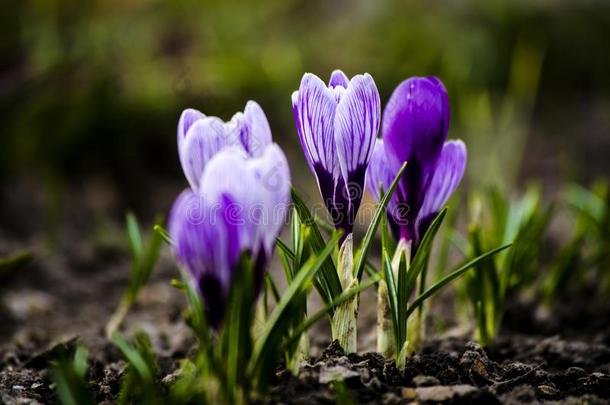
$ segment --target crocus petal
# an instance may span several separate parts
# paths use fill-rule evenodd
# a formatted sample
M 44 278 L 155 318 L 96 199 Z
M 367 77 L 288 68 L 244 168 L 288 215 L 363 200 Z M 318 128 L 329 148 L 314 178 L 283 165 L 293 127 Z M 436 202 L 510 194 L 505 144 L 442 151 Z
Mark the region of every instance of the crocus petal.
M 226 131 L 224 123 L 220 119 L 213 117 L 206 117 L 198 120 L 190 126 L 185 138 L 179 145 L 179 157 L 185 175 L 193 190 L 197 190 L 199 186 L 201 176 L 208 161 L 224 147 L 232 142 L 230 134 Z
M 421 78 L 415 77 L 402 82 L 394 91 L 386 107 L 382 125 L 382 129 L 386 154 L 390 166 L 395 172 L 406 161 L 409 165 L 400 181 L 396 194 L 401 206 L 405 208 L 404 215 L 401 219 L 400 238 L 407 240 L 417 240 L 417 234 L 415 221 L 420 210 L 440 154 L 447 135 L 450 114 L 448 96 L 443 84 L 435 77 Z
M 210 206 L 203 197 L 188 188 L 179 196 L 172 207 L 168 220 L 168 226 L 170 235 L 174 241 L 174 252 L 180 262 L 185 266 L 192 278 L 194 284 L 201 293 L 204 299 L 209 321 L 213 327 L 217 327 L 222 317 L 233 271 L 239 257 L 239 248 L 236 227 L 225 221 L 223 214 L 225 205 L 230 204 L 228 197 L 224 197 L 219 208 Z
M 257 233 L 257 225 L 247 217 L 257 201 L 259 194 L 255 186 L 256 179 L 247 162 L 247 155 L 242 148 L 234 145 L 225 148 L 216 154 L 208 163 L 201 178 L 199 192 L 211 206 L 220 206 L 223 196 L 230 196 L 234 204 L 227 209 L 228 221 L 238 227 L 241 250 L 250 250 L 253 254 L 256 249 L 255 240 Z
M 374 148 L 366 174 L 366 181 L 369 192 L 378 203 L 381 197 L 380 192 L 382 186 L 385 193 L 387 192 L 396 174 L 390 169 L 385 152 L 383 139 L 377 139 Z M 387 209 L 388 217 L 390 226 L 395 237 L 398 238 L 401 219 L 404 215 L 399 209 L 400 207 L 396 191 L 390 200 Z
M 196 121 L 200 119 L 205 118 L 205 115 L 199 111 L 194 109 L 185 109 L 182 113 L 179 119 L 177 133 L 177 138 L 179 149 L 181 144 L 185 138 L 188 130 Z
M 299 90 L 293 93 L 292 98 L 296 124 L 301 144 L 307 161 L 311 169 L 315 173 L 322 170 L 330 174 L 333 179 L 339 178 L 339 170 L 333 135 L 335 112 L 337 105 L 332 93 L 318 77 L 307 72 L 303 77 Z
M 302 148 L 309 166 L 316 177 L 317 183 L 326 206 L 336 226 L 346 224 L 349 205 L 349 200 L 343 179 L 341 177 L 334 137 L 334 121 L 337 104 L 335 91 L 331 90 L 315 75 L 307 73 L 303 76 L 299 90 L 293 93 L 292 98 L 295 120 Z M 343 89 L 341 86 L 335 89 Z
M 383 139 L 377 139 L 373 151 L 366 174 L 367 178 L 366 182 L 370 193 L 376 201 L 379 201 L 381 197 L 380 192 L 380 188 L 383 187 L 385 193 L 393 180 L 393 173 L 389 168 L 386 156 L 385 157 L 384 143 Z
M 446 142 L 443 148 L 421 208 L 418 214 L 416 226 L 418 230 L 418 238 L 421 238 L 434 218 L 446 203 L 459 184 L 464 174 L 467 158 L 467 153 L 465 144 L 460 140 Z
M 277 144 L 271 144 L 266 147 L 260 156 L 256 158 L 248 157 L 244 150 L 233 146 L 226 148 L 215 156 L 207 166 L 201 181 L 200 192 L 212 206 L 218 206 L 224 196 L 230 197 L 232 203 L 224 208 L 225 220 L 238 229 L 240 250 L 249 252 L 255 260 L 255 289 L 257 294 L 262 284 L 266 261 L 271 257 L 276 239 L 284 225 L 290 202 L 290 174 L 287 159 Z
M 267 258 L 271 255 L 275 239 L 279 234 L 284 224 L 290 201 L 290 174 L 287 159 L 278 145 L 272 144 L 267 146 L 260 156 L 256 158 L 249 158 L 241 149 L 234 147 L 227 147 L 213 158 L 206 168 L 201 181 L 200 192 L 211 204 L 218 204 L 221 196 L 228 195 L 235 204 L 231 208 L 230 215 L 233 221 L 240 228 L 240 245 L 243 250 L 249 250 L 253 255 L 257 255 L 261 247 L 265 249 Z
M 349 79 L 348 78 L 343 71 L 337 69 L 332 72 L 329 82 L 328 86 L 331 87 L 335 87 L 340 86 L 344 88 L 347 88 L 349 83 Z
M 256 202 L 260 206 L 259 219 L 259 238 L 262 242 L 267 258 L 271 255 L 276 239 L 279 235 L 284 224 L 288 212 L 290 201 L 290 191 L 291 183 L 289 166 L 285 155 L 277 144 L 272 144 L 267 146 L 260 157 L 249 161 L 250 170 L 254 173 L 257 182 L 255 186 L 260 194 L 260 201 Z
M 240 125 L 239 138 L 245 150 L 252 156 L 259 156 L 268 144 L 269 145 L 272 141 L 271 130 L 266 116 L 259 104 L 254 101 L 248 101 L 245 108 L 242 119 L 242 125 Z
M 450 111 L 448 96 L 445 88 L 441 81 L 435 77 L 423 78 L 414 77 L 402 82 L 394 91 L 385 109 L 382 129 L 386 151 L 392 167 L 396 170 L 407 160 L 411 169 L 425 171 L 435 164 L 446 138 L 449 125 Z
M 355 214 L 359 206 L 363 193 L 366 168 L 372 154 L 380 123 L 380 101 L 379 94 L 373 79 L 369 74 L 354 76 L 350 82 L 336 109 L 334 130 L 334 136 L 341 173 L 348 190 L 351 211 Z

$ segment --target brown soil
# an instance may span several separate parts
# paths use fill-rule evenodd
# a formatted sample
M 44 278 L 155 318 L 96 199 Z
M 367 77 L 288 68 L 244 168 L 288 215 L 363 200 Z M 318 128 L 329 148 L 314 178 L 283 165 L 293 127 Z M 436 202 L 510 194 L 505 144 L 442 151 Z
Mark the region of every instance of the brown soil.
M 293 376 L 280 364 L 270 393 L 260 403 L 408 403 L 414 401 L 452 403 L 522 403 L 547 401 L 569 403 L 608 403 L 610 396 L 610 310 L 596 308 L 583 296 L 559 301 L 558 305 L 545 313 L 537 303 L 513 300 L 505 319 L 505 327 L 497 341 L 485 350 L 465 337 L 453 338 L 447 333 L 431 338 L 423 349 L 408 360 L 407 366 L 403 372 L 374 352 L 346 356 L 336 344 L 329 344 L 323 325 L 311 331 L 314 357 L 303 363 L 298 376 Z M 115 403 L 125 366 L 118 351 L 104 338 L 103 329 L 126 287 L 130 269 L 130 262 L 120 221 L 92 221 L 101 213 L 76 211 L 61 228 L 60 242 L 52 250 L 31 213 L 41 211 L 40 203 L 19 195 L 19 189 L 0 195 L 6 203 L 0 216 L 0 257 L 21 249 L 29 249 L 34 257 L 28 265 L 11 274 L 0 274 L 0 398 L 4 404 L 56 403 L 49 364 L 60 355 L 73 352 L 77 344 L 83 344 L 89 349 L 91 387 L 99 403 Z M 177 369 L 177 361 L 190 353 L 195 341 L 180 315 L 186 304 L 183 295 L 168 283 L 178 273 L 167 249 L 162 256 L 147 287 L 125 321 L 124 330 L 128 335 L 139 329 L 148 333 L 158 353 L 163 385 Z M 361 340 L 369 351 L 374 318 L 366 309 L 375 305 L 362 305 Z M 83 202 L 77 199 L 68 203 L 66 210 Z M 15 204 L 11 202 L 30 201 L 33 207 Z M 362 300 L 374 298 L 374 292 L 366 293 Z M 441 304 L 440 312 L 447 312 L 447 304 Z

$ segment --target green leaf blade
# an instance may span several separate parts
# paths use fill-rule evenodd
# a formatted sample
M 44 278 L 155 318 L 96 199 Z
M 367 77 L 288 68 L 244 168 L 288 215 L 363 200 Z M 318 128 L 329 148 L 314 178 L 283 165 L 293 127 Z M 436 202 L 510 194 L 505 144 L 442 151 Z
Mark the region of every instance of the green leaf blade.
M 407 167 L 407 162 L 405 162 L 397 173 L 386 193 L 382 197 L 378 205 L 372 220 L 368 228 L 361 244 L 356 254 L 355 266 L 354 267 L 354 274 L 356 274 L 359 281 L 361 280 L 364 271 L 368 253 L 373 240 L 382 218 L 386 213 L 387 207 L 402 175 Z

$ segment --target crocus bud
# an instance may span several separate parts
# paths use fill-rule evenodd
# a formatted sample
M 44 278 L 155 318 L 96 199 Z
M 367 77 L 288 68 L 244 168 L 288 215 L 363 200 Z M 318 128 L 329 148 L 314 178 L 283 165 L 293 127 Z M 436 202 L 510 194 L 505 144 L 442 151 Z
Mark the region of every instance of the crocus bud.
M 362 198 L 366 171 L 374 146 L 380 123 L 380 99 L 374 80 L 369 74 L 356 75 L 350 81 L 343 72 L 337 70 L 332 73 L 328 86 L 314 74 L 307 73 L 303 76 L 299 90 L 293 93 L 292 102 L 296 125 L 302 148 L 309 166 L 316 177 L 320 192 L 336 227 L 345 230 L 345 237 L 352 231 L 354 220 Z
M 385 190 L 403 163 L 408 162 L 407 168 L 401 179 L 388 210 L 389 223 L 396 237 L 413 243 L 414 252 L 427 228 L 457 187 L 465 171 L 466 159 L 466 147 L 461 140 L 446 142 L 450 116 L 450 110 L 447 92 L 441 81 L 433 76 L 427 78 L 411 78 L 401 83 L 394 91 L 385 109 L 382 126 L 383 150 L 377 150 L 372 159 L 368 172 L 368 186 L 372 194 L 378 198 L 379 188 L 382 184 Z
M 208 117 L 195 109 L 188 109 L 183 112 L 178 123 L 178 151 L 181 164 L 186 177 L 192 189 L 196 190 L 199 186 L 201 176 L 206 165 L 213 156 L 221 150 L 228 146 L 241 146 L 249 156 L 259 156 L 266 146 L 271 143 L 271 131 L 266 117 L 260 106 L 255 101 L 249 101 L 246 105 L 244 112 L 237 112 L 228 123 L 216 117 Z

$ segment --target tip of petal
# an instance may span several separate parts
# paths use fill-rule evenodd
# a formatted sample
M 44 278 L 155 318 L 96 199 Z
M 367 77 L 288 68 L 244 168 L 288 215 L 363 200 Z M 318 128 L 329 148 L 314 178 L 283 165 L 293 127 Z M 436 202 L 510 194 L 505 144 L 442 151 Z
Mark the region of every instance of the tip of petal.
M 349 81 L 348 77 L 346 76 L 344 72 L 338 69 L 335 69 L 331 74 L 328 85 L 330 87 L 335 87 L 340 86 L 346 88 L 348 87 Z
M 454 140 L 450 140 L 445 143 L 444 148 L 451 148 L 455 149 L 455 152 L 463 154 L 465 158 L 467 154 L 467 149 L 465 143 L 460 139 L 456 139 Z
M 294 91 L 291 96 L 291 99 L 293 107 L 295 107 L 298 103 L 299 91 L 297 90 L 298 91 Z
M 316 75 L 312 73 L 308 72 L 303 75 L 301 82 L 300 87 L 301 90 L 304 86 L 308 86 L 312 83 L 317 82 L 322 83 L 323 87 L 327 87 L 325 83 Z
M 244 112 L 247 110 L 252 109 L 254 108 L 262 111 L 260 104 L 253 100 L 248 100 L 245 107 Z
M 188 131 L 193 124 L 198 120 L 207 117 L 203 113 L 195 109 L 187 108 L 181 113 L 178 124 L 178 142 L 180 143 L 186 136 Z

